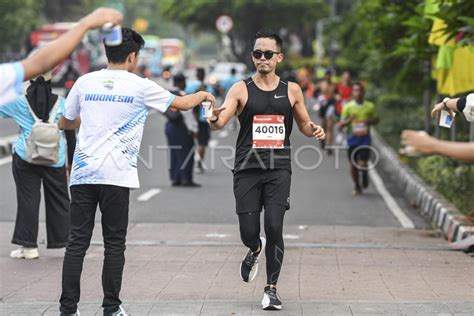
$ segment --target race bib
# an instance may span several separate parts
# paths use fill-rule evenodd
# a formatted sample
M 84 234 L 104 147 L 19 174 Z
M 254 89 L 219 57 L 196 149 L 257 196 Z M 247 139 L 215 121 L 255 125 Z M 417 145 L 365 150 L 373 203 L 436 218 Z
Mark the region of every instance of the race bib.
M 369 128 L 368 123 L 366 120 L 362 120 L 360 121 L 354 121 L 352 124 L 352 133 L 353 135 L 362 136 L 368 135 L 369 131 Z
M 253 138 L 253 148 L 270 148 L 279 149 L 284 148 L 285 132 L 286 134 L 284 122 L 285 117 L 282 115 L 254 115 L 253 120 L 252 136 Z

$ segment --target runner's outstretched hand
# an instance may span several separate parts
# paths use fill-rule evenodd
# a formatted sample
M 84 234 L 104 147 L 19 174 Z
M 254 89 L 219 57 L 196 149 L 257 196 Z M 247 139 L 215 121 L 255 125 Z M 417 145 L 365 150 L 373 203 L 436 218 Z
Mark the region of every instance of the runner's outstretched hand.
M 221 112 L 226 109 L 224 106 L 217 108 L 213 106 L 212 111 L 212 116 L 208 119 L 211 121 L 217 120 L 220 115 Z
M 319 140 L 324 140 L 326 136 L 324 130 L 321 126 L 318 125 L 313 122 L 309 122 L 309 124 L 311 128 L 313 136 Z

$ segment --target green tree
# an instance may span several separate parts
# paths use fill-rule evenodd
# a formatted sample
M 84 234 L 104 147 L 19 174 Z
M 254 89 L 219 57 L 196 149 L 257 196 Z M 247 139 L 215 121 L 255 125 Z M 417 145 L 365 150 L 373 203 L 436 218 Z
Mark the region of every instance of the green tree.
M 163 0 L 160 4 L 165 17 L 187 25 L 191 24 L 198 30 L 215 30 L 215 22 L 218 16 L 225 14 L 231 16 L 234 23 L 233 28 L 229 34 L 234 55 L 241 61 L 248 61 L 248 55 L 252 48 L 252 42 L 255 32 L 262 28 L 269 28 L 278 31 L 282 29 L 299 34 L 304 43 L 305 51 L 311 53 L 311 44 L 314 37 L 314 27 L 316 20 L 327 14 L 327 7 L 324 0 L 296 0 L 292 1 L 282 0 L 235 0 L 231 1 L 223 0 Z
M 40 14 L 43 3 L 42 1 L 34 0 L 18 0 L 14 1 L 8 0 L 0 0 L 0 44 L 0 52 L 14 52 L 19 51 L 21 47 L 23 47 L 27 39 L 27 35 L 31 30 L 42 22 L 42 18 Z
M 440 9 L 434 16 L 445 21 L 446 27 L 443 32 L 450 35 L 449 38 L 457 37 L 461 45 L 474 45 L 474 6 L 472 1 L 466 0 L 451 1 L 445 0 L 438 0 L 438 4 Z
M 355 3 L 352 9 L 341 20 L 340 24 L 333 29 L 332 36 L 335 36 L 342 45 L 342 49 L 339 59 L 339 63 L 359 73 L 362 78 L 368 80 L 379 88 L 393 90 L 414 95 L 420 95 L 424 87 L 422 83 L 427 76 L 423 73 L 424 62 L 429 61 L 435 50 L 429 46 L 427 42 L 432 20 L 422 18 L 423 0 L 407 1 L 375 0 L 368 0 Z M 425 83 L 430 84 L 429 78 Z

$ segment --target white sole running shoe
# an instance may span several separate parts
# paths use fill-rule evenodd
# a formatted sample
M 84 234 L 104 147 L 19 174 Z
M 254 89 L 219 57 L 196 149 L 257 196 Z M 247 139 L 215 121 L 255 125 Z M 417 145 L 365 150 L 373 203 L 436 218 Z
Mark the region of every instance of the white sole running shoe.
M 11 258 L 20 259 L 35 259 L 39 258 L 39 253 L 37 248 L 31 248 L 21 247 L 17 249 L 12 251 L 11 250 L 10 256 Z
M 262 254 L 265 250 L 266 241 L 265 237 L 261 236 L 260 238 L 261 244 L 261 248 L 259 254 L 256 256 L 254 256 L 253 252 L 249 249 L 244 257 L 241 262 L 240 267 L 240 274 L 243 281 L 249 283 L 253 281 L 256 277 L 258 275 L 258 271 L 259 259 Z
M 262 309 L 265 310 L 281 310 L 282 308 L 282 303 L 277 292 L 276 288 L 268 286 L 265 287 L 263 298 L 262 301 Z

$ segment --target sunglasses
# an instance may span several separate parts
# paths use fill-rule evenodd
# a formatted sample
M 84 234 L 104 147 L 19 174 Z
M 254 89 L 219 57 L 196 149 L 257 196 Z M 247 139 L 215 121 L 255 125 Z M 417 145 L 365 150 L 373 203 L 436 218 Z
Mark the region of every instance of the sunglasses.
M 269 50 L 262 52 L 264 51 L 259 50 L 255 50 L 252 52 L 252 56 L 257 59 L 260 59 L 262 56 L 263 55 L 266 60 L 268 60 L 272 58 L 274 54 L 279 54 L 282 52 L 276 52 Z

